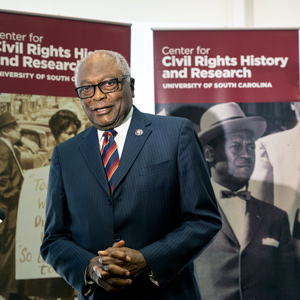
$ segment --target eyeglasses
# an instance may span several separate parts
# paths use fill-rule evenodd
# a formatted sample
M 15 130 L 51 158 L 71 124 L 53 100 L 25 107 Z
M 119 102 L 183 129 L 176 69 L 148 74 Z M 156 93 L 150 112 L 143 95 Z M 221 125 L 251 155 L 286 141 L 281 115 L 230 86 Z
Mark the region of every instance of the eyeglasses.
M 119 90 L 119 83 L 120 83 L 126 78 L 130 76 L 131 75 L 124 75 L 124 76 L 117 78 L 116 78 L 101 82 L 95 85 L 91 85 L 83 86 L 76 88 L 75 89 L 79 98 L 82 99 L 86 99 L 94 96 L 95 94 L 96 87 L 98 87 L 103 94 L 106 94 L 114 92 L 118 90 Z

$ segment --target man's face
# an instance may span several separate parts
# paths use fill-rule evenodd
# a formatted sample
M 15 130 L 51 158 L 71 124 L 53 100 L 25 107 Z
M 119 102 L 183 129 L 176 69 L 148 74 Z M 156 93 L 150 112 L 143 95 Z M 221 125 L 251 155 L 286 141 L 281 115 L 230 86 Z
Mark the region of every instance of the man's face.
M 104 130 L 117 127 L 121 124 L 129 112 L 132 106 L 132 99 L 133 87 L 126 79 L 119 83 L 120 88 L 116 92 L 105 94 L 104 95 L 97 86 L 93 97 L 87 99 L 81 100 L 82 106 L 89 120 L 97 129 Z M 112 57 L 101 54 L 96 54 L 83 63 L 79 70 L 77 83 L 81 86 L 98 84 L 103 81 L 121 77 L 128 74 L 123 74 Z
M 226 134 L 225 138 L 219 138 L 214 149 L 214 162 L 216 181 L 221 184 L 225 186 L 240 185 L 245 185 L 249 180 L 252 174 L 254 168 L 255 160 L 255 140 L 252 132 L 248 131 L 238 131 L 238 132 Z

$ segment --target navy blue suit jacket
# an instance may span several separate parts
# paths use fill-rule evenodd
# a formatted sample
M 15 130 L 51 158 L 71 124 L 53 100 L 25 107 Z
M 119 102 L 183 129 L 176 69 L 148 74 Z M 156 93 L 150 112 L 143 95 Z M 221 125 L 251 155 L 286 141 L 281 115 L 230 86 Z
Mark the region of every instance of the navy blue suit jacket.
M 112 246 L 116 239 L 124 239 L 127 247 L 139 250 L 144 256 L 160 284 L 160 288 L 151 283 L 149 279 L 143 276 L 129 287 L 117 294 L 109 293 L 97 286 L 90 299 L 113 299 L 121 297 L 125 299 L 201 299 L 194 271 L 193 259 L 211 242 L 221 227 L 221 220 L 201 147 L 191 122 L 185 119 L 144 114 L 135 109 L 127 135 L 118 171 L 113 194 L 110 193 L 100 155 L 99 145 L 96 128 L 92 127 L 56 147 L 53 154 L 50 170 L 46 214 L 45 235 L 41 250 L 42 257 L 72 286 L 80 293 L 83 287 L 85 270 L 90 260 L 97 255 L 97 251 Z M 142 135 L 135 135 L 137 128 L 143 131 Z

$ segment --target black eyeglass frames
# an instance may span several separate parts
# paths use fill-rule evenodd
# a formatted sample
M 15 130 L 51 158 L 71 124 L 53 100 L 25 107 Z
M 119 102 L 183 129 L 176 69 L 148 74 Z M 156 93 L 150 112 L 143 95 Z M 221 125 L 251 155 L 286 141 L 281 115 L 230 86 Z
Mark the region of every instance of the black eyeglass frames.
M 75 90 L 77 94 L 80 99 L 86 99 L 94 96 L 95 94 L 96 87 L 98 87 L 103 94 L 106 94 L 114 92 L 118 90 L 119 88 L 119 83 L 120 83 L 126 78 L 130 76 L 131 75 L 124 75 L 124 76 L 117 78 L 112 79 L 101 82 L 95 85 L 91 85 L 83 86 L 75 88 Z

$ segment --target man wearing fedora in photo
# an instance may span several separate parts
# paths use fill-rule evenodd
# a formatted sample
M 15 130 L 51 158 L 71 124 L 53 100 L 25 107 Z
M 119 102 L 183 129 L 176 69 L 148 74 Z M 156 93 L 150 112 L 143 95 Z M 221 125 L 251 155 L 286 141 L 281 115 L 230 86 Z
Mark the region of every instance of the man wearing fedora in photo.
M 254 198 L 248 190 L 248 183 L 254 168 L 255 160 L 255 141 L 262 136 L 266 128 L 266 121 L 260 117 L 247 117 L 236 103 L 225 103 L 216 105 L 208 109 L 201 117 L 199 138 L 203 145 L 205 155 L 211 174 L 211 180 L 218 203 L 223 222 L 223 227 L 212 244 L 199 257 L 196 262 L 202 292 L 203 300 L 246 300 L 251 299 L 274 300 L 299 299 L 295 281 L 294 260 L 288 218 L 286 212 L 269 204 Z
M 23 181 L 23 174 L 19 159 L 16 154 L 13 146 L 20 141 L 21 135 L 17 121 L 9 112 L 5 112 L 0 115 L 0 206 L 5 210 L 5 219 L 1 225 L 0 230 L 0 299 L 23 299 L 20 295 L 20 282 L 15 279 L 15 242 L 16 226 L 17 212 L 20 192 Z

